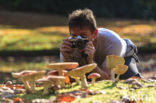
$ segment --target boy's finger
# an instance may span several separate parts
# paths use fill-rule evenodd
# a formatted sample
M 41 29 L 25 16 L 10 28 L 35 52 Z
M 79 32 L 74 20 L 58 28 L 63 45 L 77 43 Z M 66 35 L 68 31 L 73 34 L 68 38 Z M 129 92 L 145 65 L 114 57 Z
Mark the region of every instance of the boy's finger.
M 72 43 L 69 41 L 63 41 L 63 44 L 70 45 L 71 47 Z

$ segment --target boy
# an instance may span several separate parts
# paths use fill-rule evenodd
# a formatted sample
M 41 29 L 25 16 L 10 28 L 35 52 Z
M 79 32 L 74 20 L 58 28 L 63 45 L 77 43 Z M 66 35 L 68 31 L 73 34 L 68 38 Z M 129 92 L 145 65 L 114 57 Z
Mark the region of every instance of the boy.
M 68 62 L 75 61 L 79 62 L 80 66 L 82 65 L 89 64 L 95 62 L 98 66 L 94 69 L 94 73 L 95 71 L 101 75 L 101 79 L 110 79 L 110 72 L 108 68 L 106 68 L 106 56 L 109 55 L 115 55 L 119 56 L 124 57 L 125 61 L 125 65 L 127 65 L 128 69 L 126 73 L 120 76 L 120 79 L 126 79 L 132 76 L 136 76 L 140 77 L 140 75 L 136 66 L 136 61 L 138 60 L 136 54 L 136 50 L 135 46 L 130 40 L 126 39 L 122 39 L 119 35 L 112 31 L 104 28 L 97 28 L 95 19 L 93 14 L 91 10 L 87 9 L 83 9 L 85 10 L 76 10 L 72 12 L 69 16 L 69 29 L 71 37 L 74 38 L 78 36 L 85 37 L 89 40 L 85 45 L 85 47 L 80 49 L 81 48 L 73 48 L 72 46 L 71 39 L 69 38 L 65 38 L 62 43 L 60 47 L 60 51 L 61 53 L 60 57 L 61 61 Z

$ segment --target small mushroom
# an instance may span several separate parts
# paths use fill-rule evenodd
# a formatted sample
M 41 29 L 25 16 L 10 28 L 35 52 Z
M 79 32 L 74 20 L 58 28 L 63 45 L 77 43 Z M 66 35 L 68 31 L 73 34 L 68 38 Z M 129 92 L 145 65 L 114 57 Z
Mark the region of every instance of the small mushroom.
M 48 88 L 53 85 L 59 85 L 59 83 L 60 85 L 59 80 L 63 80 L 66 79 L 62 76 L 54 76 L 48 75 L 50 76 L 47 76 L 37 80 L 36 82 L 43 83 L 44 91 L 43 90 L 43 95 L 48 94 L 49 93 Z
M 77 68 L 70 71 L 65 75 L 69 75 L 68 76 L 80 77 L 81 81 L 81 87 L 83 88 L 87 88 L 88 86 L 88 85 L 85 74 L 90 72 L 98 65 L 95 63 L 91 63 L 93 64 L 90 64 L 83 66 Z
M 24 77 L 25 76 L 28 74 L 32 73 L 33 71 L 28 70 L 24 70 L 24 71 L 17 73 L 12 73 L 12 75 L 13 77 L 21 80 L 24 84 L 26 91 L 29 91 L 30 90 L 30 86 L 28 82 Z
M 92 79 L 91 84 L 92 82 L 92 87 L 94 84 L 96 79 L 101 77 L 101 75 L 97 73 L 92 73 L 88 75 L 88 79 Z
M 116 75 L 117 73 L 116 81 L 118 81 L 120 76 L 121 75 L 125 73 L 128 69 L 128 66 L 120 64 L 119 64 L 115 67 L 117 68 L 113 68 L 113 71 Z
M 112 55 L 108 55 L 107 57 L 106 55 L 106 67 L 111 70 L 111 80 L 115 81 L 113 80 L 115 80 L 115 76 L 113 71 L 113 67 L 114 68 L 119 64 L 124 64 L 125 62 L 124 58 L 123 58 L 119 56 Z
M 35 80 L 37 80 L 39 78 L 44 76 L 45 72 L 46 71 L 36 71 L 26 70 L 24 71 L 23 71 L 19 73 L 12 73 L 12 75 L 14 78 L 18 78 L 21 79 L 21 80 L 24 84 L 27 92 L 31 92 L 34 93 L 35 91 Z M 30 87 L 29 82 L 32 84 L 32 88 Z
M 67 84 L 70 84 L 70 80 L 68 76 L 66 76 L 66 74 L 68 71 L 67 70 L 63 70 L 63 75 L 65 78 L 64 82 Z M 46 75 L 50 75 L 59 76 L 59 74 L 58 70 L 53 70 L 47 73 L 49 74 Z
M 36 88 L 35 82 L 36 80 L 44 76 L 46 71 L 42 70 L 44 71 L 37 71 L 31 74 L 29 74 L 29 78 L 28 82 L 29 80 L 32 85 L 32 93 L 36 92 L 35 91 L 35 86 Z
M 64 62 L 60 63 L 55 63 L 47 64 L 46 67 L 50 69 L 57 69 L 59 73 L 59 76 L 63 76 L 63 70 L 66 69 L 73 69 L 77 67 L 78 65 L 78 63 L 76 62 Z M 65 83 L 63 82 L 62 81 L 61 87 L 65 87 Z

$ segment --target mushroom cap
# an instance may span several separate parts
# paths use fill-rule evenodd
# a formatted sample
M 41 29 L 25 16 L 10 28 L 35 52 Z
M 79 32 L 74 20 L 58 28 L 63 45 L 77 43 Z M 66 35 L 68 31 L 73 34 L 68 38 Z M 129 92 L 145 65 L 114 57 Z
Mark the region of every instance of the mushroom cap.
M 40 78 L 41 77 L 45 74 L 46 71 L 42 70 L 43 71 L 33 71 L 29 70 L 25 70 L 19 73 L 12 73 L 12 76 L 16 78 L 24 79 L 29 81 Z
M 56 82 L 58 80 L 64 80 L 66 78 L 63 76 L 55 76 L 49 75 L 44 77 L 43 77 L 37 80 L 36 82 L 40 82 L 38 83 L 43 82 Z
M 36 71 L 28 70 L 24 70 L 24 71 L 16 73 L 12 73 L 12 76 L 15 78 L 20 78 L 24 76 L 32 73 Z
M 44 70 L 40 71 L 37 71 L 31 74 L 28 75 L 31 77 L 30 80 L 32 78 L 37 79 L 45 75 L 46 71 Z
M 48 81 L 48 76 L 46 76 L 41 78 L 35 81 L 39 83 L 42 82 L 48 82 L 49 80 Z
M 50 69 L 73 69 L 77 67 L 78 65 L 78 63 L 76 62 L 63 62 L 59 63 L 55 63 L 47 64 L 46 67 Z
M 102 76 L 100 74 L 96 73 L 92 73 L 88 75 L 88 78 L 100 78 Z
M 48 80 L 53 81 L 60 80 L 64 80 L 66 78 L 63 76 L 50 76 L 49 75 Z
M 120 64 L 124 64 L 125 62 L 124 58 L 123 58 L 119 56 L 112 55 L 108 55 L 107 57 L 106 55 L 106 67 L 110 69 L 112 69 L 116 67 L 116 65 Z
M 53 75 L 58 76 L 59 74 L 58 70 L 53 70 L 47 73 L 49 74 L 46 75 Z M 63 69 L 63 73 L 65 76 L 68 71 L 64 70 Z
M 117 68 L 113 68 L 113 72 L 118 75 L 124 74 L 128 69 L 128 66 L 120 64 L 115 67 Z
M 90 64 L 76 68 L 68 72 L 66 75 L 71 76 L 80 76 L 92 71 L 97 65 L 96 63 L 91 63 L 93 64 Z

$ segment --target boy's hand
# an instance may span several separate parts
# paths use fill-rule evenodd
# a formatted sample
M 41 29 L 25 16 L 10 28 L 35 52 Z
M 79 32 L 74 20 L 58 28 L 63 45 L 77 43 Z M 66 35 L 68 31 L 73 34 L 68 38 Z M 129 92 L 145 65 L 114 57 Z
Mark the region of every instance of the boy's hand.
M 64 38 L 62 44 L 60 46 L 60 51 L 64 57 L 64 61 L 69 61 L 70 57 L 70 53 L 72 50 L 72 46 L 71 48 L 72 45 L 70 41 L 69 42 L 69 38 Z
M 87 59 L 89 63 L 93 63 L 93 57 L 95 52 L 95 48 L 92 41 L 89 41 L 86 45 L 85 49 L 84 50 L 85 54 L 89 55 L 88 56 Z

